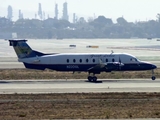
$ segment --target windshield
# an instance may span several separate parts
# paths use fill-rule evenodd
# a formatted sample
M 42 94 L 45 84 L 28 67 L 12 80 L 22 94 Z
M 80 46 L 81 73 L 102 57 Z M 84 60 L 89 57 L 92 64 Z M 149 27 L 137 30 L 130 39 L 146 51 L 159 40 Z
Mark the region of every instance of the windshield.
M 131 58 L 130 60 L 134 62 L 137 62 L 139 60 L 136 58 Z

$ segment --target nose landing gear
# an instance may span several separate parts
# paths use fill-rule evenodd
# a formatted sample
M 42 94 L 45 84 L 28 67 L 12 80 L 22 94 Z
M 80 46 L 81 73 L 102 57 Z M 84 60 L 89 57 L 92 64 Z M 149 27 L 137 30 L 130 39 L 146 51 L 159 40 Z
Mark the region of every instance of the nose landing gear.
M 151 79 L 154 80 L 157 78 L 154 76 L 154 70 L 152 70 L 152 75 Z

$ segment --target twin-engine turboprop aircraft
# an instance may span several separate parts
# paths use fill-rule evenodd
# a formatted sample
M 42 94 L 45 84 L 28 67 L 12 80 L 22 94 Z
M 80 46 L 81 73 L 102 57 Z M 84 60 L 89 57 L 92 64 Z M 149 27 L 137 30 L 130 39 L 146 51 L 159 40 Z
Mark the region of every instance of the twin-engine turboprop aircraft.
M 88 80 L 91 81 L 97 81 L 97 76 L 96 78 L 95 74 L 100 74 L 101 72 L 122 71 L 135 71 L 152 70 L 152 75 L 151 79 L 154 80 L 157 78 L 154 75 L 154 69 L 157 69 L 156 65 L 146 62 L 138 60 L 135 56 L 129 54 L 123 53 L 112 53 L 114 52 L 108 53 L 63 53 L 45 54 L 31 49 L 27 43 L 25 42 L 28 40 L 9 40 L 10 46 L 14 46 L 13 47 L 18 57 L 18 62 L 23 62 L 26 68 L 32 69 L 45 70 L 46 68 L 58 71 L 67 71 L 80 72 L 84 71 L 89 73 Z

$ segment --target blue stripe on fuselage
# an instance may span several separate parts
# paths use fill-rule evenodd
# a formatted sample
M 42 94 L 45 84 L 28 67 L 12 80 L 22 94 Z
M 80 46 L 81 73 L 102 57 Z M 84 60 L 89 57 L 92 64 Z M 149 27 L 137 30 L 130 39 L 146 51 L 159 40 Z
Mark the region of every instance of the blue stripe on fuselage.
M 49 69 L 59 71 L 89 71 L 87 70 L 93 67 L 97 65 L 95 64 L 47 64 L 49 65 L 43 64 L 32 64 L 24 63 L 25 67 L 31 69 L 35 69 L 42 70 Z M 106 70 L 106 72 L 111 71 L 135 71 L 148 70 L 155 69 L 156 67 L 156 66 L 152 64 L 142 63 L 137 64 L 134 63 L 130 64 L 124 64 L 124 66 L 113 69 L 109 70 L 109 69 L 102 68 L 104 69 L 98 70 L 101 72 Z
M 85 64 L 81 65 L 83 64 L 79 65 L 75 64 L 77 65 L 74 64 L 47 64 L 49 65 L 43 64 L 30 64 L 24 63 L 25 67 L 31 69 L 36 69 L 40 70 L 49 69 L 59 71 L 86 71 L 90 68 L 96 65 L 97 64 L 86 64 L 88 65 Z

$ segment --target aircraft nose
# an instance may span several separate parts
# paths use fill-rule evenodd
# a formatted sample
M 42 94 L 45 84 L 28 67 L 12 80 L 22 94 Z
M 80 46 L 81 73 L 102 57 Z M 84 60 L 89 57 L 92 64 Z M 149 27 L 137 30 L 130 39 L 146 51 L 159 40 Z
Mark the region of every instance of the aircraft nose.
M 156 69 L 157 67 L 157 66 L 152 64 L 152 69 Z
M 158 68 L 157 67 L 157 66 L 153 64 L 148 62 L 144 62 L 144 63 L 141 67 L 146 70 L 150 70 Z

